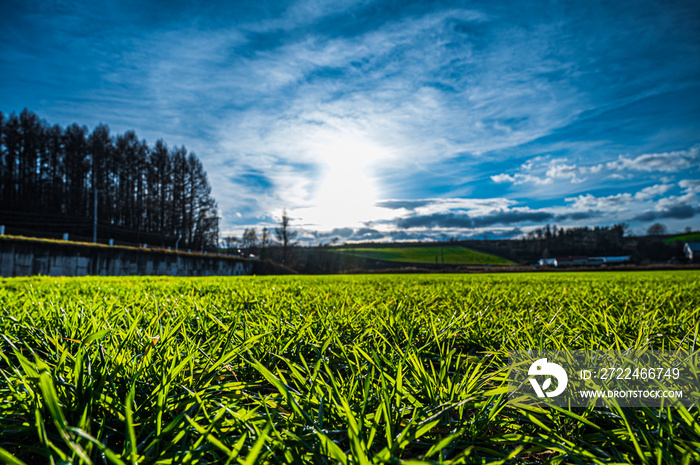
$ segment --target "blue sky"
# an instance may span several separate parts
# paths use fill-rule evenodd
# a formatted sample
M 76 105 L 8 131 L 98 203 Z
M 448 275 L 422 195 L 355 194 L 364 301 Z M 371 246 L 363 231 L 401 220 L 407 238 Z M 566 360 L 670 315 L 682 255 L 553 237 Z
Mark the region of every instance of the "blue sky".
M 568 227 L 628 223 L 633 233 L 643 233 L 652 223 L 661 222 L 672 232 L 700 228 L 700 7 L 698 1 L 660 2 L 387 2 L 338 0 L 286 2 L 207 2 L 207 7 L 183 2 L 4 2 L 0 19 L 0 111 L 6 114 L 28 108 L 51 123 L 108 124 L 114 134 L 133 129 L 151 144 L 161 137 L 172 147 L 183 144 L 202 159 L 220 209 L 222 235 L 240 235 L 245 226 L 271 227 L 286 208 L 305 241 L 440 239 L 446 237 L 516 237 L 547 223 Z

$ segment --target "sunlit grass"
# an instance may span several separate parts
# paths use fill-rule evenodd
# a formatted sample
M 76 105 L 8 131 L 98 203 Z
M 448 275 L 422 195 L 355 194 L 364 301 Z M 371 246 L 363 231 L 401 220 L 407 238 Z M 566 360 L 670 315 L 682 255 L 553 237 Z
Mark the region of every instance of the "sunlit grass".
M 12 463 L 394 463 L 411 460 L 435 463 L 699 463 L 700 430 L 697 408 L 615 409 L 548 409 L 506 404 L 505 368 L 509 349 L 624 349 L 632 347 L 662 350 L 696 347 L 700 314 L 700 272 L 542 274 L 193 278 L 22 278 L 0 280 L 1 333 L 0 388 L 0 459 Z
M 421 264 L 473 265 L 510 265 L 514 263 L 501 257 L 458 246 L 432 247 L 417 247 L 410 247 L 366 248 L 347 248 L 329 249 L 335 252 L 365 258 L 389 261 L 402 263 Z

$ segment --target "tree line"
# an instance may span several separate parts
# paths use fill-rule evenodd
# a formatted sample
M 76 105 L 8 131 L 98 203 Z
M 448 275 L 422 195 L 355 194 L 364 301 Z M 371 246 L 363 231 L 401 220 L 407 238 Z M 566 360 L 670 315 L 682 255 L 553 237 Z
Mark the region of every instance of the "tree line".
M 526 258 L 530 261 L 534 261 L 540 258 L 551 258 L 577 255 L 600 256 L 629 255 L 638 264 L 660 263 L 679 259 L 682 255 L 682 241 L 665 243 L 663 235 L 666 231 L 666 227 L 659 223 L 653 224 L 647 231 L 647 236 L 627 236 L 628 224 L 620 223 L 611 226 L 581 227 L 566 228 L 546 225 L 528 233 L 522 242 L 526 246 L 517 251 L 520 258 Z M 690 232 L 692 228 L 686 228 L 686 232 Z
M 41 227 L 51 229 L 51 219 L 59 215 L 92 223 L 96 197 L 97 201 L 98 235 L 104 240 L 106 232 L 123 231 L 130 242 L 139 242 L 141 235 L 159 238 L 165 244 L 195 249 L 208 249 L 217 247 L 219 222 L 216 204 L 201 161 L 184 147 L 169 148 L 163 140 L 159 140 L 151 147 L 132 130 L 112 137 L 108 126 L 101 124 L 89 133 L 87 127 L 74 123 L 65 128 L 47 123 L 26 109 L 18 115 L 13 113 L 7 117 L 0 112 L 0 215 L 10 217 L 14 211 L 48 219 Z
M 545 240 L 553 244 L 563 247 L 574 247 L 583 245 L 594 246 L 598 248 L 619 248 L 628 226 L 626 223 L 621 223 L 610 226 L 596 226 L 590 229 L 588 226 L 567 228 L 547 225 L 543 228 L 538 228 L 528 233 L 525 237 L 529 240 Z
M 279 222 L 279 226 L 274 228 L 274 237 L 267 227 L 263 227 L 259 237 L 256 227 L 246 227 L 240 240 L 234 236 L 225 236 L 222 240 L 223 249 L 229 253 L 240 251 L 243 255 L 252 254 L 264 259 L 269 258 L 282 263 L 284 265 L 291 265 L 293 261 L 291 255 L 291 251 L 299 245 L 296 239 L 298 232 L 291 229 L 291 219 L 288 215 L 285 209 Z

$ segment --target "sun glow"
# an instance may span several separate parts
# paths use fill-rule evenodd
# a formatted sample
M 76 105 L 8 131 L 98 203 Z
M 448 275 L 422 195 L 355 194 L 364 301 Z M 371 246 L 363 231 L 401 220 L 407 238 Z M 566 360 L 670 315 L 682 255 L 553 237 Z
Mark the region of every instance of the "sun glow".
M 328 144 L 320 148 L 323 154 L 321 159 L 323 164 L 321 182 L 308 208 L 300 209 L 299 214 L 305 223 L 314 224 L 324 230 L 349 226 L 361 226 L 367 221 L 377 217 L 379 210 L 375 205 L 379 198 L 379 192 L 375 180 L 373 171 L 377 162 L 387 158 L 387 154 L 375 145 L 364 141 L 345 137 Z

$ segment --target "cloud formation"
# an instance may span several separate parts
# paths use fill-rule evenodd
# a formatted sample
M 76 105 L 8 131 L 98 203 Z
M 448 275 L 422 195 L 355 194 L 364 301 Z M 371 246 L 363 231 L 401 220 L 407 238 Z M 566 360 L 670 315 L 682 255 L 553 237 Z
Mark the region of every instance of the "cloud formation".
M 671 229 L 696 224 L 700 173 L 700 99 L 700 34 L 697 24 L 697 5 L 689 0 L 667 5 L 649 1 L 606 3 L 563 2 L 551 6 L 544 15 L 529 3 L 415 2 L 398 7 L 394 2 L 305 0 L 286 2 L 222 2 L 164 7 L 157 2 L 107 4 L 81 1 L 38 8 L 22 1 L 8 5 L 0 19 L 0 111 L 8 113 L 28 107 L 47 120 L 65 125 L 75 121 L 93 127 L 104 121 L 117 133 L 132 129 L 151 142 L 163 137 L 171 146 L 184 144 L 203 160 L 219 204 L 224 234 L 240 234 L 245 226 L 273 226 L 285 207 L 309 240 L 333 237 L 385 240 L 455 234 L 515 234 L 542 222 L 557 221 L 572 225 L 628 221 L 641 232 L 650 218 L 667 220 Z
M 682 171 L 690 169 L 697 169 L 700 164 L 700 145 L 696 145 L 686 150 L 658 153 L 643 154 L 636 157 L 631 157 L 620 155 L 616 161 L 605 163 L 605 169 L 619 171 L 627 170 L 636 171 L 669 173 Z
M 474 216 L 463 214 L 448 213 L 419 216 L 414 216 L 396 221 L 398 227 L 407 229 L 421 227 L 430 229 L 435 227 L 448 228 L 462 228 L 467 229 L 480 228 L 497 224 L 502 225 L 506 225 L 517 224 L 527 222 L 535 222 L 539 223 L 549 221 L 555 216 L 551 213 L 543 211 L 533 211 L 524 207 L 523 209 L 516 209 L 495 211 L 486 215 Z
M 589 176 L 601 177 L 613 179 L 625 179 L 630 172 L 662 173 L 697 172 L 700 165 L 700 145 L 695 145 L 687 149 L 669 152 L 644 154 L 634 157 L 619 155 L 616 160 L 602 163 L 581 166 L 575 163 L 568 163 L 567 159 L 551 159 L 539 156 L 525 163 L 521 167 L 522 171 L 511 174 L 501 173 L 490 177 L 493 182 L 500 183 L 548 185 L 560 180 L 564 180 L 570 183 L 582 183 L 588 180 Z

